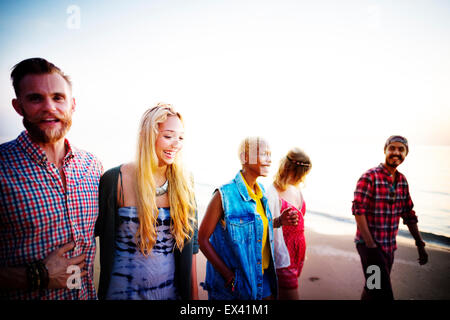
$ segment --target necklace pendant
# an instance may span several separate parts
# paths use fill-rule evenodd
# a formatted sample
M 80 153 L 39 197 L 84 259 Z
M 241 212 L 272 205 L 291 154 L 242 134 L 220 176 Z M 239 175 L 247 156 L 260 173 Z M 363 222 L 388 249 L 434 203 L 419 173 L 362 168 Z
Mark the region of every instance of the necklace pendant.
M 165 183 L 161 186 L 160 187 L 156 187 L 156 196 L 160 196 L 165 194 L 166 192 L 167 194 L 168 188 L 168 178 Z

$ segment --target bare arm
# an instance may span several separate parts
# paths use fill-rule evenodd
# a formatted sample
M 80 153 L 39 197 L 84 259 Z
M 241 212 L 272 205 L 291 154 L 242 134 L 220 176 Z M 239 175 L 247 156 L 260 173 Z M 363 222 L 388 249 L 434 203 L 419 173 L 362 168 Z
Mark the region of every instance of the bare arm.
M 420 265 L 425 265 L 428 261 L 428 255 L 425 250 L 425 244 L 423 241 L 418 228 L 417 223 L 410 223 L 412 224 L 407 224 L 409 230 L 411 234 L 415 240 L 419 255 L 419 259 L 418 260 Z
M 198 291 L 197 277 L 196 258 L 197 254 L 193 254 L 192 259 L 191 279 L 191 294 L 192 300 L 199 300 Z
M 22 289 L 27 288 L 28 284 L 26 274 L 26 267 L 5 267 L 0 269 L 0 288 L 5 289 L 7 288 L 12 289 Z
M 211 244 L 209 239 L 220 220 L 223 216 L 222 202 L 221 200 L 220 193 L 216 192 L 213 197 L 209 204 L 204 217 L 200 226 L 198 236 L 200 249 L 208 260 L 213 266 L 224 278 L 226 283 L 228 283 L 234 278 L 234 274 L 223 261 L 217 253 Z
M 287 207 L 289 208 L 285 208 L 282 212 L 281 211 L 279 216 L 273 219 L 273 227 L 275 228 L 279 228 L 286 225 L 287 226 L 297 225 L 298 223 L 298 217 L 297 210 L 294 209 L 290 207 Z M 277 200 L 279 201 L 279 205 L 280 211 L 282 206 L 282 202 L 280 198 L 281 197 L 279 193 L 278 194 Z M 301 193 L 299 193 L 300 198 L 301 197 Z M 300 203 L 302 203 L 301 200 Z
M 298 223 L 298 215 L 296 210 L 291 208 L 286 208 L 281 212 L 280 216 L 274 219 L 273 220 L 273 226 L 274 228 L 278 228 L 285 225 L 297 225 Z
M 366 216 L 362 214 L 363 215 L 355 215 L 355 219 L 357 224 L 357 226 L 364 240 L 367 247 L 369 248 L 373 248 L 377 247 L 377 246 L 372 236 L 368 227 Z

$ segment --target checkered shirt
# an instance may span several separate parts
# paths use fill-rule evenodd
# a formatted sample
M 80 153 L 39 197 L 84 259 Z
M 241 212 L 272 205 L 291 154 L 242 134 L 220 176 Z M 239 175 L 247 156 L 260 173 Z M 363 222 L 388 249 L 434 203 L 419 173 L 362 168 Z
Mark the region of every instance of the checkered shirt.
M 30 291 L 32 290 L 0 290 L 0 299 L 96 299 L 93 276 L 95 248 L 94 228 L 98 213 L 98 183 L 103 170 L 101 163 L 91 154 L 73 147 L 65 140 L 67 150 L 62 169 L 65 173 L 67 189 L 65 190 L 57 167 L 48 161 L 44 151 L 30 139 L 28 133 L 24 131 L 14 140 L 0 145 L 0 267 L 18 267 L 30 262 L 46 258 L 54 250 L 74 240 L 76 247 L 65 255 L 66 259 L 86 253 L 86 268 L 89 274 L 81 279 L 81 289 L 53 289 Z
M 353 215 L 365 215 L 370 232 L 376 243 L 387 253 L 392 253 L 397 249 L 396 238 L 398 231 L 400 217 L 402 217 L 404 224 L 410 224 L 417 223 L 417 217 L 413 209 L 413 203 L 410 196 L 408 184 L 404 175 L 397 171 L 397 181 L 396 186 L 393 186 L 393 178 L 383 164 L 378 165 L 380 166 L 371 169 L 364 173 L 357 183 L 352 208 Z M 364 241 L 358 228 L 354 242 L 364 243 Z

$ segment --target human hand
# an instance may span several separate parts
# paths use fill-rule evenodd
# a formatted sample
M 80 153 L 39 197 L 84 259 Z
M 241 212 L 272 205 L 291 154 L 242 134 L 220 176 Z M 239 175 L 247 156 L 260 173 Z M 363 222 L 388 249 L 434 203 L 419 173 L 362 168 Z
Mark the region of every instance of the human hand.
M 68 259 L 63 256 L 66 252 L 72 250 L 75 246 L 75 242 L 70 242 L 59 248 L 55 250 L 46 257 L 43 261 L 48 271 L 49 281 L 48 288 L 54 289 L 57 288 L 67 288 L 67 280 L 71 274 L 67 272 L 68 267 L 74 265 L 78 266 L 82 270 L 85 265 L 85 256 L 84 254 Z M 83 270 L 80 274 L 80 277 L 87 275 L 87 271 Z
M 366 247 L 369 249 L 374 249 L 378 247 L 376 243 L 374 242 L 370 243 L 366 243 Z
M 234 272 L 232 271 L 230 271 L 229 275 L 225 278 L 226 280 L 224 285 L 226 288 L 230 288 L 234 292 L 235 282 L 236 277 Z
M 297 225 L 298 223 L 298 217 L 297 210 L 294 209 L 290 207 L 284 209 L 280 215 L 279 219 L 282 226 L 285 225 Z
M 419 256 L 418 260 L 420 265 L 425 265 L 428 261 L 428 255 L 425 250 L 425 247 L 423 246 L 419 246 L 417 247 L 419 255 Z

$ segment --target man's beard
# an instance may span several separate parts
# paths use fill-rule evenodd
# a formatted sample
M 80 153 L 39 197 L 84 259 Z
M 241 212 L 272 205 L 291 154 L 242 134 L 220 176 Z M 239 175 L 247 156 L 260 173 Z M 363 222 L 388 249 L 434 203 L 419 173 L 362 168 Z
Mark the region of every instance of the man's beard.
M 30 120 L 24 113 L 23 122 L 24 127 L 26 128 L 29 134 L 34 141 L 40 143 L 54 143 L 65 137 L 71 126 L 72 122 L 71 116 L 67 114 L 62 116 L 51 116 L 58 119 L 60 124 L 61 124 L 60 128 L 49 128 L 44 130 L 39 127 L 39 123 L 44 117 L 34 120 Z
M 386 160 L 386 165 L 387 165 L 393 168 L 397 168 L 403 161 L 403 157 L 399 156 L 398 155 L 398 159 L 401 162 L 397 164 L 396 162 L 397 160 L 393 160 L 394 157 L 392 156 L 390 157 Z M 390 160 L 392 161 L 389 161 Z

